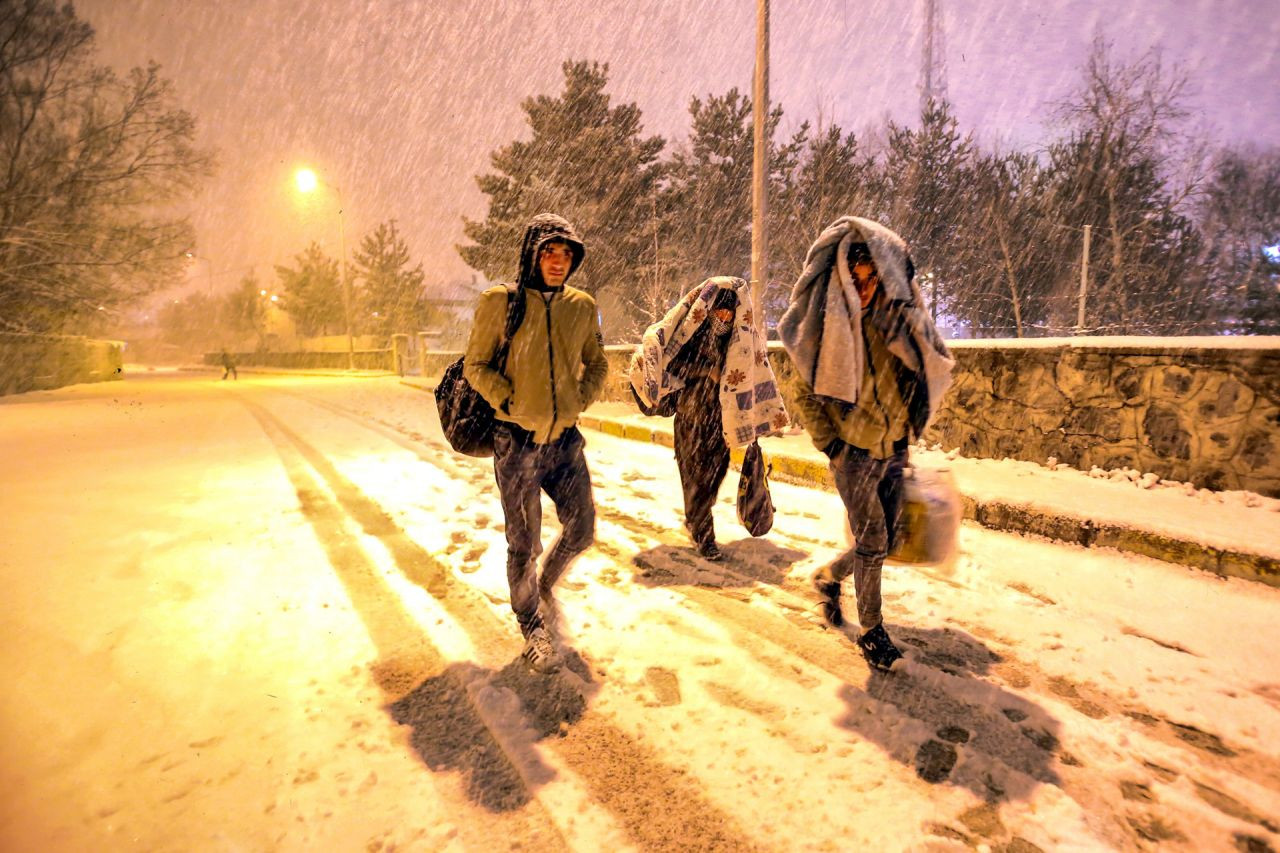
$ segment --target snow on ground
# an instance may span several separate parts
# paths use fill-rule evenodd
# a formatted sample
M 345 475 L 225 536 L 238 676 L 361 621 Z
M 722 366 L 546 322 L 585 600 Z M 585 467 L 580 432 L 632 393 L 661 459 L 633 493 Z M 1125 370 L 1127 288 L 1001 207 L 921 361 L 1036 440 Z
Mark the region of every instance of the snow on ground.
M 729 563 L 714 565 L 694 557 L 681 530 L 680 489 L 670 448 L 586 433 L 598 509 L 597 544 L 575 564 L 560 588 L 560 635 L 570 666 L 553 679 L 525 671 L 507 599 L 502 521 L 490 463 L 450 453 L 437 430 L 430 396 L 392 380 L 245 377 L 233 385 L 204 374 L 72 388 L 0 400 L 0 444 L 14 449 L 0 481 L 0 567 L 11 605 L 0 627 L 0 670 L 14 687 L 0 703 L 6 769 L 0 771 L 0 833 L 30 849 L 515 849 L 1108 849 L 1262 850 L 1280 843 L 1280 661 L 1273 652 L 1279 590 L 1102 549 L 1090 550 L 963 525 L 959 558 L 948 568 L 886 567 L 887 626 L 909 657 L 895 674 L 869 673 L 849 638 L 818 623 L 806 577 L 844 547 L 843 510 L 835 493 L 774 482 L 775 530 L 750 540 L 734 519 L 732 471 L 715 514 Z M 984 466 L 1058 497 L 1088 476 L 1008 462 Z M 1124 484 L 1129 506 L 1161 496 Z M 1212 503 L 1231 512 L 1277 515 L 1268 508 Z M 554 510 L 546 505 L 546 544 L 554 533 Z

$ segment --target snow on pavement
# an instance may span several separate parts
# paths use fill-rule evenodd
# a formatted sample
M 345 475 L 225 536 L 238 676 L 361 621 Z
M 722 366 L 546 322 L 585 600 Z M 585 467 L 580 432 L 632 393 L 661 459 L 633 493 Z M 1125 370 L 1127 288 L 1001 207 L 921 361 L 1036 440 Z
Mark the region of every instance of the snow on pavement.
M 1 481 L 4 584 L 10 592 L 0 663 L 13 690 L 0 703 L 5 739 L 3 837 L 45 849 L 174 849 L 537 848 L 558 849 L 1133 849 L 1265 849 L 1280 842 L 1280 664 L 1273 652 L 1279 590 L 1134 557 L 963 526 L 959 559 L 944 569 L 886 567 L 886 622 L 909 658 L 899 673 L 869 673 L 849 638 L 818 623 L 806 577 L 845 546 L 843 512 L 836 494 L 774 482 L 778 519 L 767 538 L 748 539 L 734 517 L 732 471 L 715 516 L 730 561 L 721 567 L 695 558 L 682 531 L 680 490 L 671 449 L 586 433 L 598 509 L 597 544 L 574 565 L 558 592 L 568 669 L 549 679 L 527 672 L 507 600 L 502 519 L 489 461 L 458 457 L 442 442 L 429 396 L 389 380 L 247 378 L 234 386 L 202 376 L 85 386 L 0 400 L 0 443 L 15 450 Z

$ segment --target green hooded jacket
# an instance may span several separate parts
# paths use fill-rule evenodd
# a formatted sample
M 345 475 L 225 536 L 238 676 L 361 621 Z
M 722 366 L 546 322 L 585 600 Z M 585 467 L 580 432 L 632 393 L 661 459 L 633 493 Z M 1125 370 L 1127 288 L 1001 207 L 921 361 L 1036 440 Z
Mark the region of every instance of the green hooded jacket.
M 550 443 L 575 424 L 581 412 L 600 395 L 608 372 L 595 301 L 590 295 L 566 284 L 584 257 L 584 246 L 569 223 L 556 215 L 543 214 L 532 219 L 522 239 L 518 284 L 514 298 L 525 301 L 524 317 L 511 342 L 505 370 L 499 371 L 491 365 L 505 329 L 508 298 L 505 284 L 489 288 L 480 297 L 464 359 L 464 375 L 473 388 L 495 409 L 496 417 L 530 431 L 538 444 Z M 551 290 L 543 290 L 537 259 L 544 244 L 558 239 L 568 243 L 574 256 L 565 285 Z

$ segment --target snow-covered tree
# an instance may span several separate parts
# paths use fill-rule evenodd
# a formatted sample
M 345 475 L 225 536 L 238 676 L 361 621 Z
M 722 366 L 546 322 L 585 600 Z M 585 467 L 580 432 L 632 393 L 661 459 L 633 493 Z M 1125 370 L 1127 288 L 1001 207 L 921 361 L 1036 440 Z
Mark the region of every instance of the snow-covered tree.
M 167 202 L 186 196 L 211 169 L 211 157 L 194 145 L 195 123 L 190 114 L 173 106 L 173 90 L 154 63 L 123 76 L 96 64 L 93 29 L 77 17 L 70 3 L 59 6 L 50 0 L 9 0 L 0 4 L 0 329 L 39 331 L 74 330 L 89 316 L 121 307 L 177 279 L 194 240 L 188 221 L 156 213 Z
M 588 245 L 588 261 L 572 284 L 592 292 L 612 284 L 633 282 L 651 245 L 651 214 L 648 202 L 661 171 L 658 158 L 666 142 L 659 136 L 642 137 L 641 112 L 634 103 L 613 106 L 605 90 L 608 80 L 608 64 L 570 60 L 563 65 L 564 87 L 560 95 L 528 97 L 522 104 L 532 134 L 530 140 L 518 140 L 494 151 L 490 158 L 496 171 L 476 177 L 479 187 L 490 199 L 485 220 L 464 219 L 464 233 L 473 243 L 457 247 L 464 261 L 491 280 L 511 280 L 516 274 L 520 236 L 527 222 L 539 212 L 556 212 L 571 220 Z
M 338 261 L 326 255 L 317 243 L 312 242 L 305 251 L 295 256 L 295 266 L 276 265 L 275 269 L 284 293 L 283 310 L 291 316 L 300 332 L 305 335 L 320 335 L 335 334 L 345 328 L 344 302 Z
M 370 233 L 365 236 L 353 254 L 353 278 L 358 284 L 357 312 L 360 319 L 359 328 L 380 335 L 413 332 L 421 324 L 424 274 L 421 262 L 411 267 L 410 252 L 393 219 L 380 224 Z

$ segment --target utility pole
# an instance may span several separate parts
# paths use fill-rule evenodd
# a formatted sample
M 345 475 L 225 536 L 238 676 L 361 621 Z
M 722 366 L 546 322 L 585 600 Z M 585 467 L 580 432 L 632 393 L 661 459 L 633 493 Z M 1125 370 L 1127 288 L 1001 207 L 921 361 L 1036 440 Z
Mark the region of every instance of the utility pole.
M 923 0 L 925 21 L 923 32 L 920 81 L 921 112 L 922 116 L 930 104 L 946 100 L 946 90 L 943 33 L 937 0 Z
M 653 241 L 654 255 L 654 285 L 650 302 L 651 322 L 656 322 L 661 316 L 662 304 L 660 284 L 659 249 L 659 224 L 656 205 L 658 189 L 655 181 L 652 197 L 652 214 L 654 229 Z
M 757 0 L 757 31 L 753 102 L 754 133 L 751 276 L 753 314 L 762 339 L 767 339 L 767 329 L 764 319 L 762 289 L 767 277 L 768 252 L 766 222 L 768 206 L 767 192 L 768 162 L 768 147 L 767 124 L 769 111 L 768 90 L 769 0 Z
M 1084 225 L 1083 230 L 1083 243 L 1081 263 L 1081 274 L 1078 301 L 1078 313 L 1076 329 L 1076 334 L 1080 335 L 1084 333 L 1086 303 L 1091 236 L 1091 225 Z

